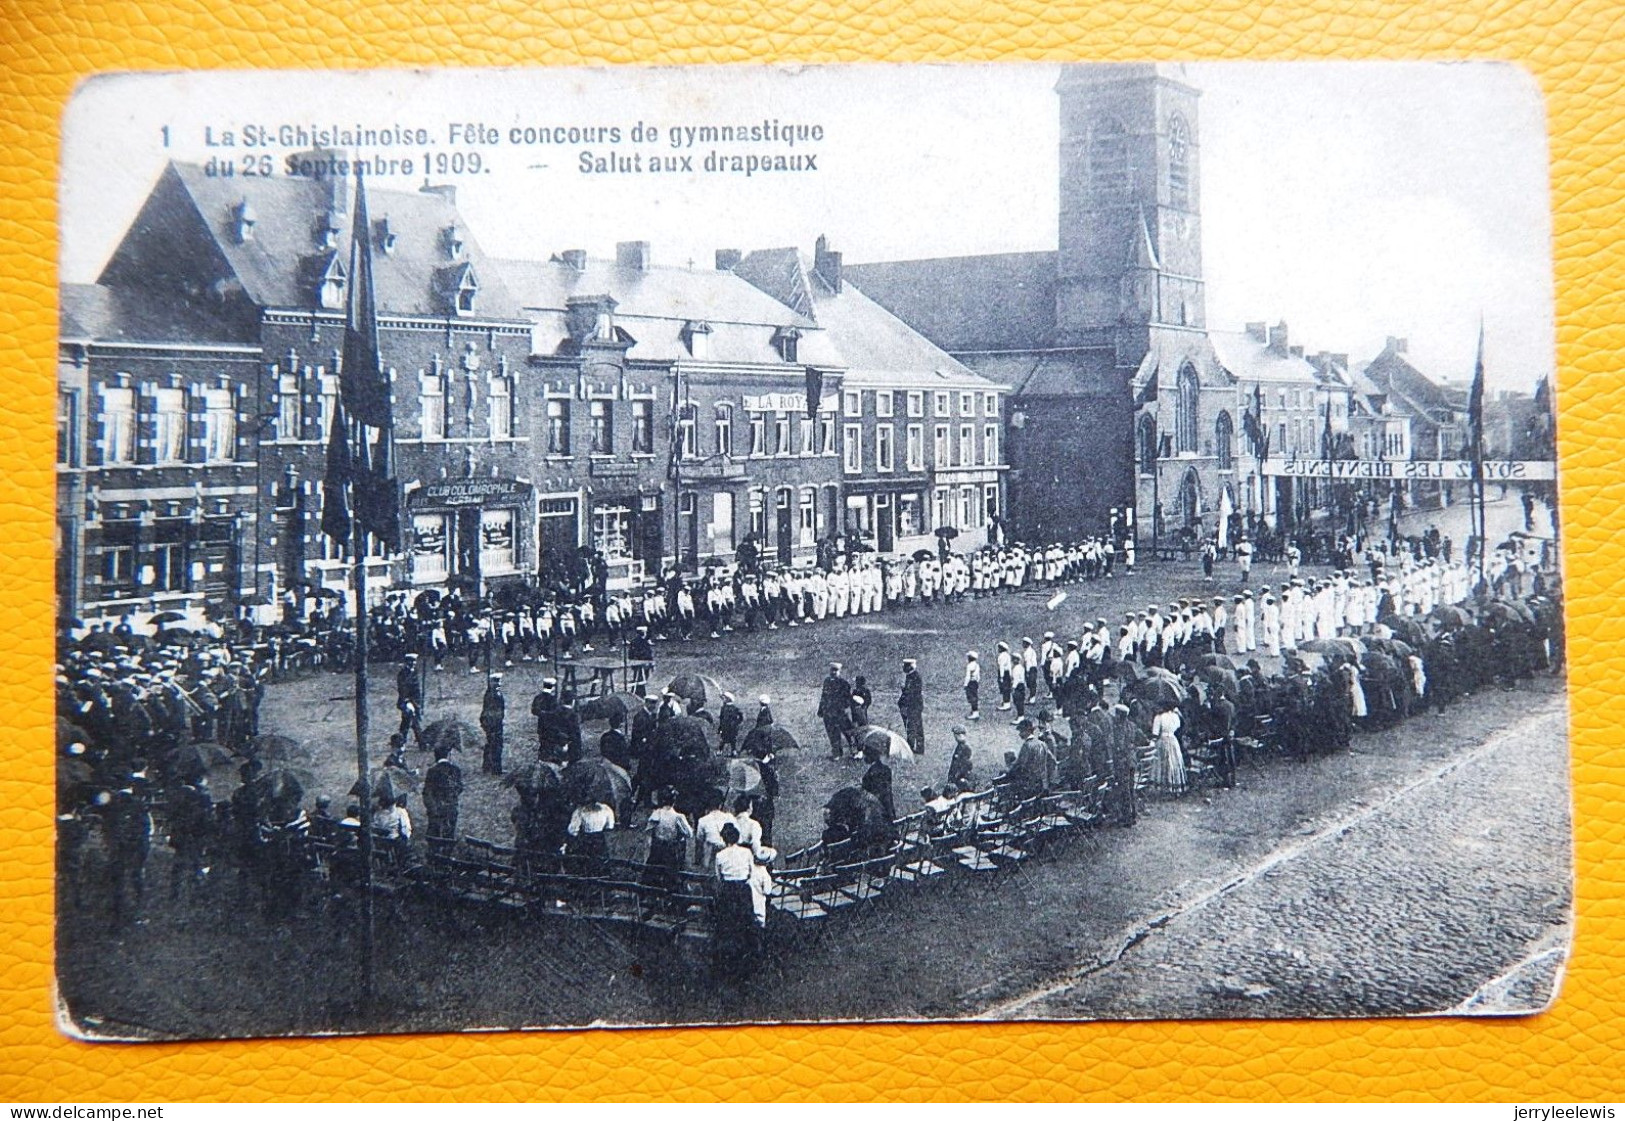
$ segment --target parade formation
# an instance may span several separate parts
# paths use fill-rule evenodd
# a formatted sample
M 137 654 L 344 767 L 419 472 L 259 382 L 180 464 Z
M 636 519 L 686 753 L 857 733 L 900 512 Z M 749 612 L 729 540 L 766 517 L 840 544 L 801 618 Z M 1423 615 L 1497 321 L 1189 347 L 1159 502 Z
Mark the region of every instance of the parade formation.
M 69 641 L 58 670 L 59 824 L 64 882 L 74 906 L 102 907 L 115 927 L 140 918 L 151 851 L 166 848 L 172 902 L 232 876 L 231 899 L 255 899 L 273 920 L 355 887 L 357 834 L 370 825 L 378 875 L 406 879 L 424 896 L 510 897 L 531 906 L 702 937 L 727 975 L 889 884 L 958 871 L 974 876 L 1039 853 L 1038 832 L 1131 825 L 1159 799 L 1235 784 L 1243 758 L 1303 758 L 1348 747 L 1351 737 L 1562 666 L 1561 594 L 1549 569 L 1528 565 L 1514 540 L 1487 559 L 1483 580 L 1432 533 L 1405 540 L 1338 543 L 1365 558 L 1361 571 L 1284 569 L 1279 585 L 1241 583 L 1233 594 L 1180 598 L 1058 636 L 1053 630 L 996 641 L 983 698 L 980 652 L 967 650 L 963 681 L 924 683 L 912 658 L 884 687 L 829 664 L 813 713 L 775 714 L 772 697 L 688 673 L 662 686 L 656 642 L 725 652 L 729 632 L 819 625 L 820 620 L 936 605 L 951 615 L 966 596 L 1067 594 L 1075 585 L 1127 576 L 1098 541 L 913 560 L 901 574 L 864 558 L 842 571 L 715 573 L 637 600 L 495 606 L 451 596 L 389 601 L 372 614 L 377 664 L 394 666 L 399 718 L 368 807 L 344 790 L 314 788 L 311 751 L 294 736 L 260 729 L 261 699 L 282 681 L 345 668 L 342 619 L 317 611 L 303 625 L 259 629 L 245 623 L 217 636 L 188 629 L 89 628 Z M 630 694 L 579 695 L 548 675 L 530 705 L 535 741 L 510 720 L 501 667 L 533 660 L 566 666 L 597 644 L 624 647 L 648 668 Z M 458 831 L 474 751 L 511 797 L 512 836 L 483 839 Z M 893 768 L 925 766 L 925 705 L 963 709 L 954 749 L 912 810 Z M 426 709 L 424 679 L 464 664 L 487 676 L 478 729 Z M 832 760 L 867 764 L 834 792 L 784 787 L 776 759 L 826 747 Z M 774 836 L 783 801 L 825 801 L 821 836 Z M 974 767 L 966 728 L 987 718 L 977 738 L 1009 739 L 1002 769 Z M 1045 617 L 1044 602 L 1012 597 L 1009 619 Z M 627 885 L 619 910 L 602 902 L 605 883 Z

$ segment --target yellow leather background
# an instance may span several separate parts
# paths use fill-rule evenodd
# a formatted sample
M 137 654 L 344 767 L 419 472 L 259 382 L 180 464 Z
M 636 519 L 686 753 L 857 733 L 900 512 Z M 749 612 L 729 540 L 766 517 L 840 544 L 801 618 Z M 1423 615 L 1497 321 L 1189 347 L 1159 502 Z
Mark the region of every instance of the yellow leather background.
M 1621 286 L 1625 276 L 1625 12 L 1617 2 L 1463 3 L 1201 0 L 906 4 L 894 0 L 686 3 L 681 0 L 312 3 L 305 0 L 161 0 L 91 3 L 0 0 L 0 368 L 5 404 L 0 406 L 0 619 L 5 623 L 0 668 L 0 884 L 0 1098 L 15 1100 L 644 1097 L 925 1098 L 1290 1098 L 1593 1099 L 1625 1096 L 1622 868 L 1625 633 L 1616 594 L 1625 570 L 1625 439 L 1613 417 L 1625 404 Z M 110 69 L 422 66 L 1031 58 L 1497 58 L 1523 61 L 1546 93 L 1550 124 L 1558 293 L 1563 490 L 1566 507 L 1579 924 L 1562 1001 L 1546 1016 L 1501 1023 L 1440 1020 L 1247 1024 L 902 1026 L 552 1033 L 144 1046 L 83 1045 L 57 1035 L 50 1010 L 52 877 L 50 706 L 55 295 L 55 191 L 60 115 L 77 80 Z

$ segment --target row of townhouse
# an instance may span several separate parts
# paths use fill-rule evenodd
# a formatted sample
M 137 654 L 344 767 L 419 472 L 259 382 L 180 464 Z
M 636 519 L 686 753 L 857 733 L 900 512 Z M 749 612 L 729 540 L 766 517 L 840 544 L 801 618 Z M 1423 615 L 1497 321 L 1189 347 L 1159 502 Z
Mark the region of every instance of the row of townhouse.
M 391 382 L 405 538 L 401 552 L 369 558 L 370 588 L 385 591 L 530 578 L 596 550 L 620 583 L 716 557 L 731 560 L 748 537 L 770 562 L 808 564 L 820 549 L 907 550 L 932 542 L 942 526 L 980 542 L 1004 511 L 1001 421 L 1005 388 L 963 367 L 843 281 L 837 251 L 719 251 L 715 269 L 658 267 L 646 242 L 621 243 L 612 261 L 569 250 L 538 261 L 489 257 L 465 227 L 450 187 L 368 192 L 381 351 Z M 270 618 L 287 593 L 348 589 L 348 557 L 319 531 L 327 433 L 338 399 L 352 225 L 347 183 L 315 179 L 219 180 L 190 165 L 167 166 L 95 285 L 63 285 L 59 370 L 59 585 L 62 616 L 87 618 L 246 603 Z

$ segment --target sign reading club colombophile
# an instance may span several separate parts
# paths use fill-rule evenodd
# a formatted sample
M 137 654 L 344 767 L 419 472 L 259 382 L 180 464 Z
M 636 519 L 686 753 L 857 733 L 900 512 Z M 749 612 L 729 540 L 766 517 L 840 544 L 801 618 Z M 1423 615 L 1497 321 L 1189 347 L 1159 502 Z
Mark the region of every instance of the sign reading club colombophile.
M 1472 460 L 1285 460 L 1271 458 L 1262 463 L 1261 473 L 1266 476 L 1363 480 L 1418 480 L 1469 481 L 1474 477 Z M 1483 476 L 1488 481 L 1548 481 L 1556 478 L 1556 463 L 1548 460 L 1487 460 L 1482 464 Z

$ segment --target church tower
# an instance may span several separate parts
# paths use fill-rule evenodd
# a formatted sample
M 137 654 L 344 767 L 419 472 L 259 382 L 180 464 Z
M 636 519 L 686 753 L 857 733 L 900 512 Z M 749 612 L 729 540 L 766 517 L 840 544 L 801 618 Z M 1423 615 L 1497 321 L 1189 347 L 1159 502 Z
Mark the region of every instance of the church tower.
M 1199 333 L 1206 327 L 1201 258 L 1198 91 L 1186 82 L 1182 65 L 1140 64 L 1080 64 L 1064 69 L 1056 87 L 1060 114 L 1060 181 L 1056 319 L 1060 346 L 1115 349 L 1117 368 L 1136 369 L 1161 329 Z

